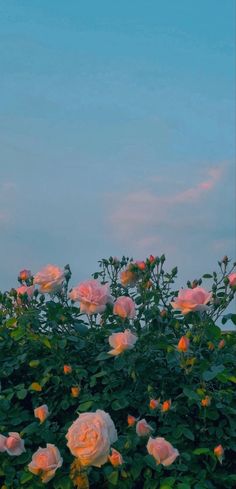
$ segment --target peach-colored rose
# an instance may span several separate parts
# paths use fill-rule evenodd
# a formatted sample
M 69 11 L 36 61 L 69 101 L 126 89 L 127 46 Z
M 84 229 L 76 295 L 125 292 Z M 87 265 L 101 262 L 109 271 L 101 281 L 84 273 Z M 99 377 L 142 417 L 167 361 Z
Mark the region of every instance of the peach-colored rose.
M 5 444 L 6 450 L 8 454 L 14 456 L 18 456 L 25 452 L 24 441 L 25 440 L 22 440 L 18 432 L 9 432 L 9 436 L 6 439 Z
M 153 428 L 149 425 L 145 419 L 142 419 L 138 421 L 136 427 L 136 432 L 138 436 L 146 436 L 150 435 L 151 431 L 153 431 Z
M 92 279 L 80 284 L 72 290 L 69 294 L 69 298 L 74 301 L 80 301 L 80 311 L 90 315 L 104 312 L 106 307 L 107 303 L 112 303 L 112 298 L 110 294 L 110 288 L 108 284 L 101 284 L 98 280 Z
M 112 454 L 108 457 L 111 464 L 115 467 L 117 467 L 123 464 L 123 460 L 122 455 L 118 451 L 113 448 L 112 449 Z
M 5 436 L 0 434 L 0 453 L 3 452 L 7 451 L 6 450 L 6 440 L 7 438 Z
M 33 454 L 31 463 L 28 466 L 29 471 L 35 475 L 39 475 L 43 483 L 47 483 L 54 477 L 56 470 L 62 466 L 63 460 L 61 456 L 59 451 L 55 445 L 51 444 L 47 444 L 45 448 L 38 447 L 40 448 Z
M 236 285 L 236 272 L 232 273 L 228 276 L 229 282 L 231 287 L 235 287 Z
M 179 341 L 177 347 L 178 351 L 181 352 L 187 352 L 189 347 L 190 341 L 186 336 L 182 336 Z
M 134 425 L 136 422 L 136 418 L 134 416 L 130 415 L 128 415 L 127 420 L 128 426 L 134 426 Z
M 193 289 L 186 289 L 180 290 L 177 298 L 171 304 L 173 308 L 181 311 L 184 315 L 190 312 L 197 311 L 203 311 L 207 309 L 207 305 L 212 297 L 212 293 L 208 292 L 202 287 L 196 287 Z
M 34 409 L 34 416 L 40 420 L 40 423 L 43 423 L 45 421 L 49 414 L 48 408 L 49 407 L 45 404 Z
M 157 464 L 161 464 L 165 466 L 168 466 L 172 464 L 179 455 L 179 454 L 178 450 L 173 447 L 168 441 L 161 437 L 153 438 L 150 437 L 148 441 L 147 446 L 148 453 L 154 457 L 157 463 Z
M 49 264 L 36 274 L 34 278 L 34 284 L 38 284 L 39 286 L 39 291 L 42 293 L 54 293 L 58 291 L 61 287 L 64 280 L 65 272 L 57 266 Z
M 124 319 L 127 318 L 134 318 L 135 316 L 135 304 L 133 300 L 129 297 L 125 296 L 120 296 L 122 297 L 118 297 L 114 304 L 113 311 L 114 314 L 119 316 Z
M 24 269 L 20 271 L 19 274 L 19 279 L 24 281 L 27 280 L 32 277 L 31 271 L 29 270 Z
M 34 286 L 28 286 L 22 285 L 22 286 L 17 288 L 16 290 L 17 294 L 17 302 L 20 304 L 22 301 L 20 296 L 23 295 L 27 295 L 28 300 L 30 300 L 31 299 L 34 292 Z
M 136 285 L 138 278 L 137 274 L 133 271 L 131 270 L 132 264 L 131 266 L 129 265 L 125 270 L 120 273 L 120 278 L 121 284 L 125 287 L 129 287 L 127 286 L 133 287 Z
M 115 356 L 120 354 L 126 350 L 131 349 L 134 347 L 136 342 L 138 338 L 133 334 L 131 332 L 128 328 L 124 332 L 114 333 L 108 338 L 109 344 L 114 348 L 108 352 L 110 354 Z
M 117 440 L 117 433 L 113 422 L 109 415 L 102 410 L 98 410 L 93 413 L 84 413 L 80 414 L 77 420 L 72 424 L 67 433 L 66 437 L 68 441 L 67 445 L 74 456 L 79 459 L 82 466 L 92 466 L 101 467 L 108 459 L 111 444 Z

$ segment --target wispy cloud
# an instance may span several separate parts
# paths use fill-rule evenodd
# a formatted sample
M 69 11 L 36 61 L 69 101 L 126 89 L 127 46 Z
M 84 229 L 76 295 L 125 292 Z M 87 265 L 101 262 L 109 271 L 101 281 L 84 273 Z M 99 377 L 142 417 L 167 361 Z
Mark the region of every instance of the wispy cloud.
M 195 216 L 194 213 L 198 208 L 213 191 L 222 178 L 225 170 L 225 165 L 223 165 L 206 169 L 204 178 L 199 182 L 181 191 L 177 191 L 170 193 L 160 194 L 156 191 L 141 188 L 139 191 L 130 192 L 125 195 L 119 195 L 115 200 L 113 208 L 110 215 L 110 225 L 115 238 L 120 240 L 125 245 L 128 243 L 132 245 L 138 250 L 149 250 L 153 247 L 159 246 L 164 243 L 169 249 L 170 245 L 169 236 L 171 230 L 177 229 L 182 230 L 194 228 L 195 233 L 198 227 L 207 226 L 207 220 L 204 215 L 200 213 Z M 163 240 L 168 229 L 168 239 Z M 173 241 L 170 248 L 174 248 L 175 245 Z

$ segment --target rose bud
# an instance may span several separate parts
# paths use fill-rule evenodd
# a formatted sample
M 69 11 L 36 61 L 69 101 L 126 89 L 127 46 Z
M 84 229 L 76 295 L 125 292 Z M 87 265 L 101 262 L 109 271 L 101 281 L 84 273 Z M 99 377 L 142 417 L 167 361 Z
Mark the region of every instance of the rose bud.
M 75 387 L 71 387 L 71 393 L 72 397 L 76 398 L 79 397 L 80 392 L 80 388 L 77 386 L 73 386 Z
M 138 436 L 145 436 L 150 435 L 151 431 L 153 431 L 153 428 L 149 425 L 145 419 L 141 419 L 141 420 L 137 422 L 136 428 L 136 432 Z
M 182 336 L 179 341 L 177 346 L 177 350 L 180 352 L 187 352 L 189 347 L 190 341 L 186 336 Z
M 63 368 L 64 374 L 66 375 L 71 373 L 72 371 L 72 367 L 69 365 L 64 365 Z
M 214 453 L 216 457 L 217 457 L 221 464 L 222 462 L 223 457 L 224 453 L 224 450 L 221 444 L 219 445 L 218 446 L 214 448 Z
M 171 401 L 170 399 L 165 401 L 164 401 L 161 408 L 162 412 L 166 412 L 170 410 L 171 406 Z
M 118 451 L 113 448 L 111 449 L 112 453 L 108 458 L 111 464 L 115 467 L 117 467 L 123 464 L 123 460 L 122 456 Z
M 154 399 L 150 399 L 149 406 L 151 410 L 153 410 L 157 408 L 160 402 L 159 400 Z
M 128 426 L 134 426 L 134 425 L 136 422 L 136 418 L 134 416 L 130 415 L 128 415 L 127 420 Z
M 40 423 L 43 423 L 45 421 L 49 414 L 48 407 L 45 403 L 44 405 L 39 406 L 39 407 L 34 409 L 34 416 L 40 420 Z

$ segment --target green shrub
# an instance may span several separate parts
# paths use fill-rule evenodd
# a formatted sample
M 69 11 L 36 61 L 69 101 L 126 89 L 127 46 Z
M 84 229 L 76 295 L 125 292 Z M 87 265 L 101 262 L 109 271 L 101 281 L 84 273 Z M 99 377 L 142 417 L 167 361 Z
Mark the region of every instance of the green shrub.
M 93 277 L 103 284 L 108 283 L 114 301 L 121 296 L 128 296 L 135 302 L 136 314 L 135 319 L 123 318 L 113 312 L 113 305 L 109 299 L 104 311 L 99 314 L 87 315 L 81 312 L 78 303 L 68 299 L 70 270 L 67 266 L 53 293 L 44 295 L 35 289 L 31 298 L 15 289 L 0 295 L 0 434 L 7 439 L 8 433 L 17 432 L 25 442 L 25 451 L 17 456 L 11 455 L 3 448 L 0 454 L 0 487 L 34 489 L 44 487 L 40 474 L 36 476 L 28 469 L 33 453 L 51 443 L 59 449 L 63 462 L 46 487 L 57 489 L 71 489 L 76 483 L 74 458 L 66 444 L 68 429 L 80 414 L 102 410 L 110 415 L 118 434 L 118 439 L 112 446 L 122 455 L 123 463 L 115 467 L 108 459 L 100 468 L 88 465 L 82 475 L 85 481 L 77 479 L 77 487 L 99 488 L 142 489 L 195 489 L 232 488 L 236 486 L 234 459 L 236 450 L 235 361 L 236 340 L 234 332 L 222 332 L 216 322 L 220 316 L 223 323 L 229 321 L 236 325 L 236 314 L 222 315 L 235 294 L 235 287 L 227 276 L 235 276 L 226 256 L 219 264 L 220 272 L 203 276 L 204 286 L 212 294 L 207 307 L 199 311 L 193 306 L 191 312 L 183 314 L 172 306 L 178 298 L 178 291 L 174 290 L 174 281 L 177 275 L 177 268 L 168 273 L 164 271 L 165 256 L 135 263 L 124 257 L 120 261 L 112 258 L 100 261 L 100 269 Z M 165 438 L 180 454 L 171 465 L 159 464 L 147 450 L 149 436 Z M 138 338 L 134 345 L 116 355 L 107 354 L 111 349 L 108 339 L 113 333 L 122 332 L 128 329 Z M 136 429 L 138 419 L 145 419 L 152 430 L 148 436 L 138 436 Z M 34 409 L 44 404 L 48 405 L 49 415 L 41 424 L 34 414 Z M 188 291 L 200 290 L 203 286 L 201 280 L 188 283 Z M 33 278 L 29 273 L 25 280 L 19 278 L 21 285 L 32 286 Z M 122 285 L 120 279 L 122 269 L 127 275 L 121 275 L 123 284 L 133 279 L 133 287 Z M 213 451 L 220 444 L 225 453 L 220 457 Z M 128 414 L 136 419 L 133 426 L 128 425 Z

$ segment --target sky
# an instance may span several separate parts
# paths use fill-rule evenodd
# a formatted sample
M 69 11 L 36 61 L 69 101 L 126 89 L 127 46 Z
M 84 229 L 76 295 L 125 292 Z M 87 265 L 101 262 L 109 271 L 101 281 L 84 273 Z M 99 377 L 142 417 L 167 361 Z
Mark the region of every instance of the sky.
M 127 255 L 141 260 L 150 254 L 157 255 L 166 254 L 168 269 L 178 264 L 180 285 L 215 269 L 218 261 L 226 254 L 235 260 L 236 240 L 235 98 L 235 0 L 118 0 L 69 0 L 8 0 L 0 2 L 0 63 L 1 67 L 0 90 L 0 135 L 1 145 L 0 168 L 0 244 L 1 263 L 0 290 L 15 287 L 18 271 L 26 267 L 35 273 L 48 263 L 62 266 L 70 262 L 72 270 L 72 286 L 87 278 L 98 269 L 97 262 L 102 257 Z

